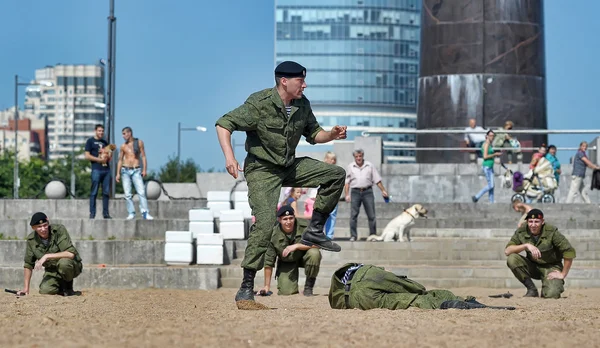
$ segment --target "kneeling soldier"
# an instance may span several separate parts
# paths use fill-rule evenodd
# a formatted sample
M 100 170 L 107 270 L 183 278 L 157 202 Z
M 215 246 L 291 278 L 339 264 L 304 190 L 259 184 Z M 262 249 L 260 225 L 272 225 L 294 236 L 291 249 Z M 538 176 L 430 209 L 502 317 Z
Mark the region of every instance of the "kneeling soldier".
M 82 271 L 82 261 L 77 250 L 73 245 L 70 237 L 65 227 L 59 224 L 54 225 L 50 225 L 47 217 L 44 213 L 38 212 L 33 215 L 30 224 L 34 232 L 28 235 L 24 261 L 24 289 L 19 291 L 16 295 L 24 295 L 29 294 L 30 283 L 33 270 L 40 270 L 43 268 L 45 271 L 42 281 L 39 287 L 40 294 L 60 295 L 69 296 L 77 295 L 80 293 L 73 290 L 73 279 L 77 277 Z
M 564 290 L 564 281 L 571 267 L 573 260 L 576 256 L 576 252 L 567 239 L 558 230 L 555 226 L 545 223 L 543 212 L 538 209 L 531 209 L 526 216 L 526 224 L 519 227 L 507 245 L 505 251 L 508 266 L 518 280 L 524 284 L 527 289 L 525 297 L 538 297 L 539 293 L 532 279 L 542 279 L 542 298 L 559 298 Z M 519 255 L 521 251 L 526 251 L 526 257 Z M 561 260 L 564 259 L 564 267 Z
M 338 269 L 332 277 L 329 295 L 329 302 L 332 309 L 360 309 L 365 310 L 381 308 L 393 310 L 414 307 L 425 309 L 470 309 L 485 308 L 514 310 L 516 307 L 493 307 L 478 303 L 472 295 L 464 299 L 447 290 L 433 290 L 427 291 L 424 286 L 403 276 L 399 276 L 380 267 L 353 263 L 349 263 Z
M 279 295 L 290 295 L 299 293 L 298 288 L 299 268 L 302 267 L 305 269 L 306 280 L 303 292 L 304 296 L 313 296 L 313 288 L 319 271 L 321 259 L 321 254 L 318 248 L 304 245 L 300 243 L 302 232 L 306 229 L 307 224 L 304 220 L 295 218 L 294 213 L 294 209 L 289 205 L 284 205 L 277 212 L 278 223 L 273 229 L 271 239 L 265 255 L 264 280 L 264 286 L 260 293 L 268 293 L 270 288 L 272 270 L 275 265 L 276 258 L 278 259 L 276 272 L 277 286 Z

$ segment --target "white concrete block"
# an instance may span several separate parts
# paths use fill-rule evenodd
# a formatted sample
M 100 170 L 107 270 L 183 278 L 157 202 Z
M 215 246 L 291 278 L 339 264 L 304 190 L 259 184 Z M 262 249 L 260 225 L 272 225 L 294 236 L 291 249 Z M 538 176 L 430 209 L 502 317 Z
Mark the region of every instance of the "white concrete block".
M 200 209 L 190 209 L 189 212 L 189 221 L 213 221 L 214 219 L 213 211 L 208 208 L 202 208 Z
M 207 207 L 213 212 L 213 216 L 216 218 L 220 217 L 220 212 L 224 210 L 231 210 L 230 203 L 228 202 L 216 202 L 210 201 L 208 202 L 207 203 Z
M 248 191 L 234 191 L 233 196 L 233 201 L 236 202 L 248 202 Z
M 220 212 L 219 221 L 222 222 L 234 222 L 243 221 L 244 219 L 244 215 L 242 210 L 224 210 Z
M 193 247 L 192 243 L 165 243 L 164 252 L 164 258 L 165 262 L 169 265 L 188 265 L 192 263 L 193 259 Z
M 245 239 L 245 225 L 243 221 L 239 222 L 220 222 L 219 228 L 220 232 L 224 239 Z
M 234 206 L 235 210 L 241 210 L 243 211 L 243 215 L 245 219 L 250 219 L 252 216 L 252 210 L 248 202 L 234 202 Z
M 218 245 L 222 246 L 224 244 L 223 241 L 223 236 L 220 234 L 216 234 L 212 233 L 214 234 L 198 234 L 196 237 L 196 244 L 197 246 L 202 245 Z
M 215 226 L 213 221 L 209 222 L 200 221 L 194 221 L 189 223 L 189 229 L 192 234 L 192 238 L 197 238 L 198 233 L 199 234 L 214 234 L 215 232 Z
M 196 258 L 196 264 L 204 264 L 219 265 L 223 264 L 223 245 L 198 245 L 196 251 L 197 251 Z
M 216 201 L 225 202 L 229 202 L 230 200 L 230 192 L 228 191 L 208 191 L 207 194 L 207 201 L 211 202 L 213 201 L 218 202 Z
M 192 243 L 192 233 L 189 231 L 167 231 L 165 234 L 165 242 L 170 243 Z

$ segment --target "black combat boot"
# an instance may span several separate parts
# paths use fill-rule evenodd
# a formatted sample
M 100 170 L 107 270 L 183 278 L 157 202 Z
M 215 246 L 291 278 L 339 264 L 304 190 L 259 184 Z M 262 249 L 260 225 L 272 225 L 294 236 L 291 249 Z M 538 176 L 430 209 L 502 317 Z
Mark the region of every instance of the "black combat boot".
M 235 297 L 235 302 L 244 300 L 249 301 L 254 301 L 254 290 L 253 292 L 254 284 L 254 279 L 257 271 L 245 268 L 244 269 L 244 274 L 242 282 L 240 288 L 237 293 Z
M 254 289 L 254 279 L 257 272 L 258 271 L 244 268 L 244 276 L 242 281 L 241 286 L 236 295 L 235 298 L 237 308 L 243 310 L 267 310 L 271 308 L 255 301 L 254 296 L 253 287 Z
M 527 289 L 527 291 L 524 297 L 539 297 L 539 293 L 538 290 L 533 282 L 531 278 L 527 278 L 522 282 L 525 286 Z
M 313 290 L 316 280 L 317 279 L 313 277 L 311 278 L 307 278 L 305 284 L 303 294 L 305 296 L 313 296 Z
M 458 300 L 449 300 L 444 302 L 440 305 L 440 309 L 470 309 L 487 308 L 487 306 L 475 301 L 474 302 L 470 302 Z
M 471 299 L 466 301 L 456 300 L 451 300 L 443 302 L 440 306 L 440 309 L 466 309 L 464 310 L 473 309 L 479 309 L 486 308 L 490 309 L 509 310 L 514 310 L 517 308 L 510 306 L 490 306 L 480 303 L 474 299 Z
M 341 252 L 341 247 L 337 244 L 333 242 L 325 236 L 324 227 L 329 216 L 328 214 L 325 214 L 314 209 L 311 220 L 309 225 L 302 235 L 301 243 L 308 246 L 316 246 L 323 250 L 335 252 Z
M 76 291 L 74 291 L 73 286 L 73 280 L 69 281 L 62 281 L 62 286 L 61 286 L 63 294 L 62 292 L 63 297 L 64 296 L 79 296 L 80 294 L 80 292 Z

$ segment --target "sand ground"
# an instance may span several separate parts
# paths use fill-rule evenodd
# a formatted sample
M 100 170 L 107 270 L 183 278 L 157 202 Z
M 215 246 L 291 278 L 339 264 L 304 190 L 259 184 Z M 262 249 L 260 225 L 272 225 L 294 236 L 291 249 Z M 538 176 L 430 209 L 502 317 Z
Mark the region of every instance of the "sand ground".
M 415 309 L 391 311 L 387 310 L 331 310 L 324 289 L 317 290 L 319 296 L 307 298 L 300 295 L 259 297 L 259 301 L 274 309 L 266 311 L 238 311 L 233 300 L 235 289 L 221 289 L 217 291 L 150 290 L 88 290 L 80 297 L 43 296 L 35 294 L 20 298 L 8 294 L 0 295 L 0 347 L 252 347 L 341 347 L 373 345 L 379 347 L 504 347 L 526 346 L 545 347 L 600 347 L 600 289 L 568 289 L 561 300 L 523 299 L 524 289 L 509 290 L 516 295 L 509 299 L 494 299 L 487 296 L 510 291 L 505 289 L 460 288 L 452 290 L 458 295 L 475 295 L 481 302 L 492 305 L 510 305 L 518 307 L 516 311 L 483 310 L 425 310 Z

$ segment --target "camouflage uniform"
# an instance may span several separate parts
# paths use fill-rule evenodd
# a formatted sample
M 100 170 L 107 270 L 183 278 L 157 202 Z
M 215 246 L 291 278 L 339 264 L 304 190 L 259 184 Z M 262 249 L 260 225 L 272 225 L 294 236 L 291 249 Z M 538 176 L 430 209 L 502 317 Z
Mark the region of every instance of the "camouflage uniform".
M 247 182 L 249 203 L 256 221 L 251 228 L 242 267 L 251 270 L 261 270 L 264 265 L 264 256 L 267 250 L 273 227 L 276 223 L 276 209 L 281 187 L 320 187 L 314 206 L 314 210 L 329 215 L 336 205 L 343 190 L 345 172 L 343 168 L 307 157 L 295 158 L 295 151 L 302 135 L 310 144 L 315 144 L 315 138 L 322 129 L 315 118 L 307 98 L 292 100 L 290 117 L 275 87 L 252 94 L 243 105 L 221 117 L 215 124 L 231 131 L 245 131 L 247 135 L 246 144 L 247 156 L 244 163 L 244 174 Z
M 538 248 L 541 254 L 540 259 L 534 259 L 529 251 L 526 250 L 527 258 L 515 253 L 509 255 L 506 263 L 517 279 L 523 283 L 528 279 L 542 279 L 542 297 L 551 298 L 560 298 L 562 292 L 564 292 L 564 280 L 558 279 L 554 279 L 550 280 L 546 278 L 549 273 L 553 271 L 562 271 L 563 267 L 562 258 L 573 259 L 576 257 L 576 252 L 569 242 L 558 230 L 555 226 L 545 223 L 542 228 L 541 234 L 536 238 L 530 233 L 527 224 L 517 229 L 506 247 L 514 245 L 530 244 Z
M 283 251 L 287 246 L 300 243 L 302 231 L 307 227 L 306 221 L 302 219 L 296 219 L 294 230 L 290 234 L 286 234 L 278 223 L 273 229 L 271 240 L 265 255 L 265 266 L 275 267 L 276 258 L 278 261 L 275 276 L 277 280 L 278 295 L 291 295 L 299 293 L 298 289 L 299 267 L 304 267 L 306 279 L 316 278 L 319 272 L 321 259 L 321 253 L 319 249 L 313 248 L 305 251 L 301 250 L 297 250 L 291 253 L 286 257 L 282 257 Z
M 465 301 L 448 290 L 433 290 L 427 291 L 424 286 L 407 278 L 398 276 L 377 266 L 365 265 L 356 270 L 352 278 L 344 285 L 342 280 L 346 271 L 357 264 L 349 263 L 336 271 L 332 277 L 329 295 L 329 302 L 332 309 L 351 309 L 356 308 L 364 310 L 380 308 L 393 310 L 414 307 L 425 309 L 438 309 L 444 301 Z
M 45 246 L 38 234 L 34 231 L 28 235 L 24 260 L 24 267 L 30 269 L 34 269 L 36 261 L 40 259 L 46 254 L 56 253 L 68 251 L 75 255 L 73 259 L 64 258 L 60 259 L 47 260 L 43 265 L 45 269 L 44 275 L 39 287 L 40 294 L 58 294 L 61 289 L 61 281 L 69 282 L 82 273 L 82 261 L 77 250 L 73 245 L 70 237 L 65 227 L 60 224 L 50 225 L 49 244 Z

